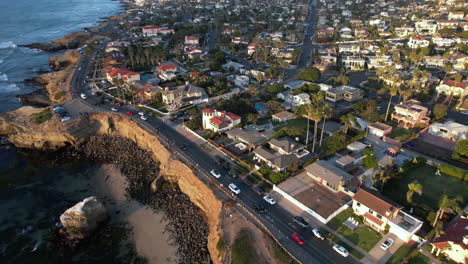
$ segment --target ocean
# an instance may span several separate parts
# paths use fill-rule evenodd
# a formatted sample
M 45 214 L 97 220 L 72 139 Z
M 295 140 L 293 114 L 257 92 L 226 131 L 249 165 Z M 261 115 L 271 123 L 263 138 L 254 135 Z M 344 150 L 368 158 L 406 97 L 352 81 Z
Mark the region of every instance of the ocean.
M 37 84 L 23 83 L 24 79 L 36 76 L 41 72 L 50 71 L 48 64 L 48 58 L 56 53 L 45 52 L 18 47 L 18 45 L 39 42 L 47 42 L 83 28 L 97 25 L 102 18 L 117 14 L 122 5 L 119 1 L 105 0 L 0 0 L 0 112 L 12 110 L 22 106 L 15 95 L 31 92 L 39 88 Z

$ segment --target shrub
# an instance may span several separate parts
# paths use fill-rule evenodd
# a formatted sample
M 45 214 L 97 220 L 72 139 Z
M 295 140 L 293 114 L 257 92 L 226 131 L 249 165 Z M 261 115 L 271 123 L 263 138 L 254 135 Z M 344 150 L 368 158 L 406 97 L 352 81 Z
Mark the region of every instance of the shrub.
M 438 168 L 441 172 L 457 178 L 461 180 L 468 181 L 468 172 L 460 168 L 454 167 L 449 165 L 441 164 L 438 167 Z
M 55 100 L 60 100 L 65 94 L 65 92 L 63 91 L 59 91 L 61 92 L 56 93 L 54 97 Z
M 38 113 L 33 114 L 32 116 L 35 116 L 35 122 L 39 124 L 43 123 L 48 120 L 52 117 L 52 114 L 50 110 L 48 109 L 46 109 Z
M 216 245 L 216 247 L 220 253 L 221 254 L 223 254 L 226 248 L 225 240 L 221 237 L 220 237 Z

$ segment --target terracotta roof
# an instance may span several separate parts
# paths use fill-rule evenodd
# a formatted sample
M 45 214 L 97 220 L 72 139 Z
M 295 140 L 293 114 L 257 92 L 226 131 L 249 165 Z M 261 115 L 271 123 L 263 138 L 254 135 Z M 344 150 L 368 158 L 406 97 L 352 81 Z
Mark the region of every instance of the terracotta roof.
M 120 75 L 125 77 L 126 76 L 140 75 L 139 74 L 139 73 L 126 70 L 127 69 L 114 68 L 105 72 L 112 77 L 118 77 L 120 73 Z
M 383 221 L 368 212 L 367 211 L 364 215 L 365 218 L 376 224 L 380 226 L 383 224 Z
M 198 40 L 198 38 L 193 36 L 187 36 L 186 35 L 185 40 Z
M 418 36 L 414 37 L 412 37 L 412 40 L 423 41 L 427 41 L 425 38 Z
M 455 87 L 464 88 L 468 87 L 468 83 L 459 82 L 451 80 L 447 80 L 442 83 L 451 87 Z
M 203 111 L 201 112 L 208 113 L 212 113 L 216 110 L 213 108 L 205 108 L 201 110 Z
M 220 125 L 223 124 L 223 121 L 217 118 L 218 117 L 213 117 L 209 120 L 212 122 L 216 124 L 216 125 Z
M 468 236 L 468 218 L 464 217 L 460 217 L 453 221 L 445 228 L 444 233 L 440 237 L 436 238 L 432 244 L 440 249 L 444 249 L 448 242 L 452 242 L 452 243 L 460 245 L 463 249 L 468 249 L 468 245 L 464 244 L 463 241 L 464 236 Z
M 158 26 L 144 26 L 143 29 L 161 29 L 164 27 Z
M 241 119 L 241 117 L 237 115 L 230 112 L 229 112 L 225 114 L 227 115 L 226 116 L 232 120 L 236 120 Z
M 358 192 L 353 196 L 353 200 L 354 200 L 364 205 L 383 216 L 388 217 L 387 211 L 392 214 L 401 207 L 401 206 L 383 196 L 379 192 L 363 187 L 358 190 Z
M 159 70 L 164 71 L 171 69 L 177 69 L 177 67 L 175 65 L 171 64 L 164 64 L 166 65 L 162 65 L 155 67 Z

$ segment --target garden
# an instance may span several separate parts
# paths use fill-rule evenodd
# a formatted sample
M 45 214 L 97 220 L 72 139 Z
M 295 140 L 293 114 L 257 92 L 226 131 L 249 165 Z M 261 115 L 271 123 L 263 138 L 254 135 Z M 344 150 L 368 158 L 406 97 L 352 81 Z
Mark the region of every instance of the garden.
M 389 137 L 398 141 L 402 142 L 415 136 L 416 134 L 412 130 L 400 127 L 397 127 L 396 129 L 395 127 L 389 135 Z

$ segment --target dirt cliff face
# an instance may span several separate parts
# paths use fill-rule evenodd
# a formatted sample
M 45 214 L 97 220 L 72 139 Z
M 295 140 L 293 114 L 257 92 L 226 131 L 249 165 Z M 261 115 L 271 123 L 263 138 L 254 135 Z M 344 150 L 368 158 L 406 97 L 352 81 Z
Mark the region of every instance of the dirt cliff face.
M 178 160 L 174 159 L 170 152 L 164 147 L 156 136 L 147 132 L 131 119 L 119 115 L 103 113 L 95 114 L 63 123 L 55 116 L 41 124 L 36 124 L 34 115 L 44 110 L 30 107 L 24 107 L 0 117 L 0 134 L 9 134 L 11 143 L 19 147 L 23 147 L 43 149 L 56 149 L 68 145 L 77 146 L 88 137 L 97 134 L 104 134 L 124 137 L 133 141 L 141 148 L 150 152 L 154 155 L 154 159 L 159 161 L 161 174 L 168 180 L 176 182 L 182 191 L 189 196 L 191 201 L 203 211 L 210 231 L 208 241 L 208 249 L 214 263 L 221 263 L 216 245 L 220 236 L 220 215 L 222 208 L 222 202 L 209 187 L 199 180 L 188 166 Z
M 71 50 L 64 53 L 53 56 L 48 59 L 49 63 L 54 70 L 62 70 L 66 68 L 66 67 L 70 65 L 78 62 L 80 58 L 80 54 L 75 50 Z

